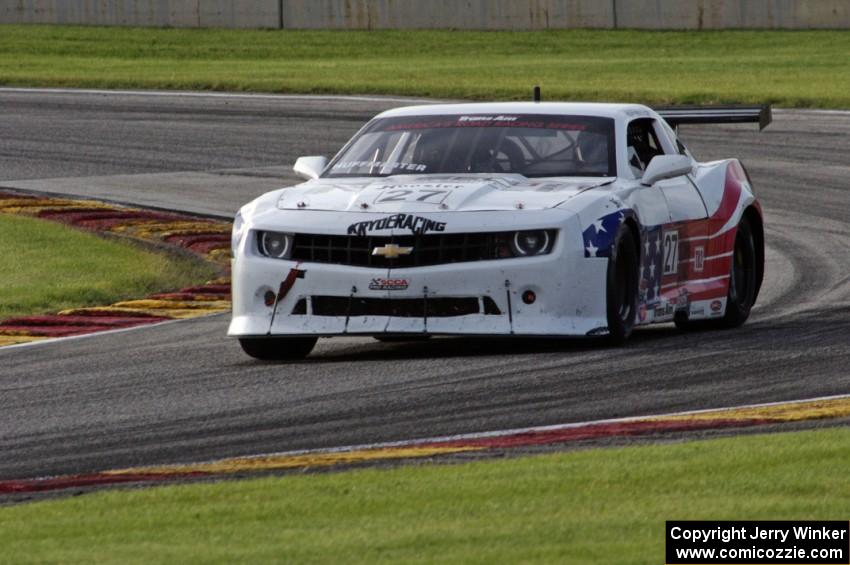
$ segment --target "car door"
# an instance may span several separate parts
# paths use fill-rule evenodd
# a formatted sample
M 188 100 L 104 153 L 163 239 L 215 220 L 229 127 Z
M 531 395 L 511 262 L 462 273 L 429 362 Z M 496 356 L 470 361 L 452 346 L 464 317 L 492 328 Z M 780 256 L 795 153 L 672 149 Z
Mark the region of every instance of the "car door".
M 706 204 L 696 185 L 692 173 L 678 178 L 663 181 L 659 184 L 667 199 L 671 215 L 671 222 L 679 239 L 678 252 L 678 275 L 677 282 L 680 295 L 692 294 L 700 290 L 700 281 L 704 278 L 704 266 L 709 233 L 708 213 Z M 657 122 L 656 128 L 663 147 L 668 154 L 680 154 L 694 159 L 670 127 L 665 122 Z
M 658 146 L 657 137 L 653 132 L 652 120 L 647 118 L 639 118 L 631 121 L 627 126 L 626 145 L 628 166 L 636 181 L 640 181 L 649 162 L 656 155 L 664 153 Z M 642 186 L 631 194 L 629 203 L 634 209 L 644 226 L 657 226 L 668 223 L 670 219 L 669 208 L 666 201 L 666 196 L 659 185 L 648 186 Z
M 702 197 L 693 181 L 692 174 L 671 179 L 667 179 L 658 183 L 666 198 L 671 216 L 671 221 L 676 223 L 694 220 L 702 220 L 707 218 L 707 209 Z M 653 126 L 664 154 L 670 155 L 681 154 L 693 160 L 691 156 L 672 131 L 666 124 L 656 122 Z
M 697 278 L 704 265 L 707 210 L 700 194 L 688 174 L 684 176 L 659 181 L 643 190 L 657 190 L 663 195 L 667 216 L 663 221 L 651 223 L 645 231 L 643 270 L 641 274 L 642 293 L 648 306 L 653 308 L 655 320 L 670 319 L 678 307 L 687 307 L 688 283 Z M 652 118 L 637 118 L 628 125 L 629 165 L 635 175 L 640 178 L 651 160 L 658 155 L 680 154 L 675 138 L 671 139 L 665 125 Z

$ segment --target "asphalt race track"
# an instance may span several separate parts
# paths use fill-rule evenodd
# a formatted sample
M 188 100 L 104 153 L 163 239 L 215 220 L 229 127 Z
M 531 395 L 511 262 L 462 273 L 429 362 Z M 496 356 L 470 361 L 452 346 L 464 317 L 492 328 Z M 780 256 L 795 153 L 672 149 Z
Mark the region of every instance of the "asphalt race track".
M 672 325 L 640 330 L 625 348 L 611 348 L 587 342 L 510 341 L 446 338 L 417 343 L 383 344 L 367 339 L 322 340 L 309 360 L 292 364 L 262 364 L 249 359 L 225 334 L 228 316 L 218 316 L 107 335 L 0 350 L 0 478 L 21 478 L 308 448 L 325 447 L 833 395 L 850 391 L 850 113 L 781 111 L 764 133 L 745 126 L 686 128 L 681 135 L 700 160 L 738 155 L 747 165 L 765 209 L 769 250 L 765 289 L 748 325 L 737 331 L 681 334 Z M 230 215 L 251 196 L 293 178 L 283 167 L 300 154 L 330 154 L 379 109 L 402 104 L 397 100 L 71 94 L 0 90 L 0 185 L 108 197 L 122 201 Z

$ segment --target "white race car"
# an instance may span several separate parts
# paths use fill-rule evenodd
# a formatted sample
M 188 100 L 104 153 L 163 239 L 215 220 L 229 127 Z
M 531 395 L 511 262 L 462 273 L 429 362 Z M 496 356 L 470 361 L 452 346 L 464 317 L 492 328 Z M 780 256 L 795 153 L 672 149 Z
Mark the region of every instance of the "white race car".
M 617 343 L 626 339 L 637 325 L 675 321 L 679 327 L 738 326 L 747 319 L 762 282 L 764 258 L 762 213 L 745 170 L 737 159 L 700 163 L 693 158 L 672 129 L 680 123 L 770 121 L 770 107 L 684 108 L 657 111 L 635 104 L 491 103 L 407 107 L 384 112 L 365 125 L 329 163 L 325 157 L 301 157 L 294 168 L 308 182 L 265 194 L 240 209 L 233 226 L 233 315 L 228 335 L 237 337 L 246 353 L 260 359 L 289 359 L 307 356 L 319 337 L 354 335 L 391 339 L 436 335 L 541 336 L 604 336 Z

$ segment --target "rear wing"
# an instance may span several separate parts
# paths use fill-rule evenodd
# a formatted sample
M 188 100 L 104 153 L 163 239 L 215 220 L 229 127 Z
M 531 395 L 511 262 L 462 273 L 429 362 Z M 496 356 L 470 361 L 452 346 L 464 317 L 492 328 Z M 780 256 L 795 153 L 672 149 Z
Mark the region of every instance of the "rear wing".
M 743 123 L 758 123 L 761 131 L 772 122 L 771 105 L 744 106 L 740 105 L 692 106 L 675 106 L 657 107 L 653 109 L 669 123 L 671 127 L 676 128 L 681 124 L 720 124 Z

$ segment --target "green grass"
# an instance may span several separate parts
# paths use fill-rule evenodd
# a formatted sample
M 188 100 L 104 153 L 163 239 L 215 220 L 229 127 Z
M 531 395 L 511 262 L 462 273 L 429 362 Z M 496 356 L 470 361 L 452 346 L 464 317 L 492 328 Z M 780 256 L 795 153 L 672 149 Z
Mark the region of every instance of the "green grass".
M 315 93 L 370 93 L 482 99 L 528 99 L 534 84 L 543 85 L 545 99 L 631 101 L 650 103 L 767 102 L 791 107 L 850 107 L 850 31 L 712 31 L 702 32 L 594 31 L 588 30 L 521 32 L 395 31 L 286 31 L 155 29 L 39 26 L 0 26 L 0 84 L 44 86 L 164 88 Z
M 7 561 L 18 563 L 51 562 L 124 563 L 254 563 L 277 562 L 369 563 L 452 562 L 662 563 L 665 519 L 848 519 L 850 504 L 847 470 L 850 465 L 850 428 L 822 430 L 660 445 L 601 449 L 454 465 L 426 465 L 325 474 L 103 492 L 81 497 L 0 508 L 0 546 Z
M 30 218 L 0 215 L 0 319 L 16 316 L 52 312 L 71 307 L 106 305 L 122 299 L 143 297 L 153 292 L 172 290 L 204 281 L 214 276 L 214 270 L 198 261 L 176 258 L 113 239 L 109 240 L 53 222 Z

